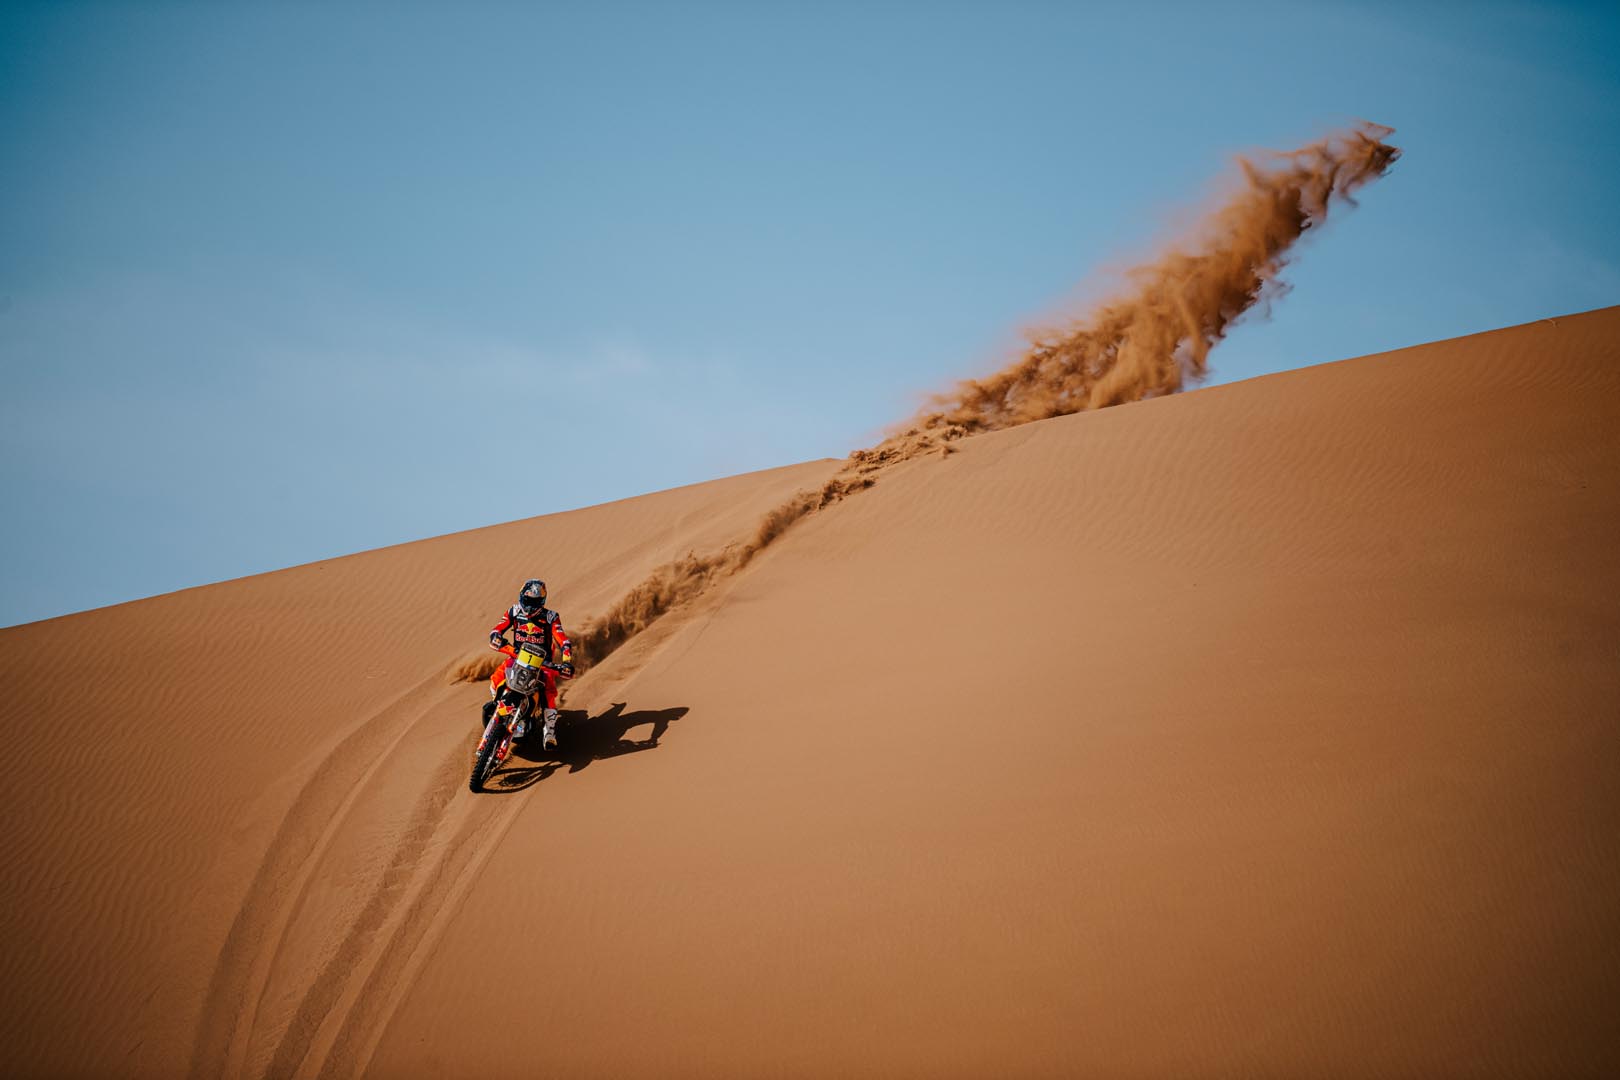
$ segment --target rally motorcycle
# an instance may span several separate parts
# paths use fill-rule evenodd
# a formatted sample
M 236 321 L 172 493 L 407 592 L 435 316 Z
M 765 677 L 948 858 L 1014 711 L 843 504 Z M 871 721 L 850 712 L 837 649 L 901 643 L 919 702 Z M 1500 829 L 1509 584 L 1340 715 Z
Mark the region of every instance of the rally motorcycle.
M 505 682 L 498 694 L 474 756 L 468 788 L 475 793 L 482 791 L 484 784 L 510 757 L 516 729 L 524 720 L 537 715 L 543 708 L 538 702 L 539 694 L 544 692 L 544 671 L 548 669 L 566 675 L 572 675 L 572 665 L 565 663 L 554 663 L 527 645 L 519 645 L 515 651 L 514 661 L 506 670 Z M 513 647 L 507 646 L 502 652 L 513 656 Z

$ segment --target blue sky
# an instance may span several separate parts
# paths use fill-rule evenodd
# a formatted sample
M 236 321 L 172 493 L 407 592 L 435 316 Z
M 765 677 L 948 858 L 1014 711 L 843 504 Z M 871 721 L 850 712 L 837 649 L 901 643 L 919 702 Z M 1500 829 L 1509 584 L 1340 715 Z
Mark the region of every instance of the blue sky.
M 1270 319 L 1250 319 L 1211 355 L 1217 383 L 1620 302 L 1620 17 L 1612 5 L 1422 4 L 974 4 L 322 5 L 8 3 L 0 11 L 0 489 L 6 511 L 0 624 L 12 624 L 288 565 L 809 458 L 844 455 L 911 411 L 924 393 L 1005 360 L 1023 327 L 1069 309 L 1206 202 L 1235 151 L 1293 146 L 1358 117 L 1393 125 L 1406 157 L 1302 251 Z M 513 484 L 502 467 L 520 453 L 550 462 L 543 483 Z

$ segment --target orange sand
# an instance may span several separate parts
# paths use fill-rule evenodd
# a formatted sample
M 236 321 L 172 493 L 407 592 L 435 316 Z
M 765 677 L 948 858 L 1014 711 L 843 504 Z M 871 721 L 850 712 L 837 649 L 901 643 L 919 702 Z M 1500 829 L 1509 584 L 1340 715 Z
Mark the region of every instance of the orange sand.
M 482 688 L 448 682 L 522 577 L 543 573 L 567 622 L 583 626 L 668 559 L 719 549 L 796 491 L 823 485 L 840 463 L 810 463 L 292 569 L 0 632 L 0 724 L 16 774 L 0 805 L 0 1073 L 207 1076 L 1035 1074 L 1252 1075 L 1607 1074 L 1620 1069 L 1612 1010 L 1620 991 L 1620 312 L 1617 308 L 966 438 L 947 456 L 902 461 L 871 489 L 805 519 L 719 588 L 665 616 L 574 684 L 558 754 L 529 750 L 480 797 L 464 786 Z

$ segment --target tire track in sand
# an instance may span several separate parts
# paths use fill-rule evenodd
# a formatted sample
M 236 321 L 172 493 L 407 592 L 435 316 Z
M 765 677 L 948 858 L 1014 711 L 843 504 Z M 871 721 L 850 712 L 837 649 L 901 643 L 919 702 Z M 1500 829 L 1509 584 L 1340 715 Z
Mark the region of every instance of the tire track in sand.
M 456 797 L 450 839 L 438 847 L 433 858 L 418 863 L 415 884 L 390 912 L 391 931 L 377 935 L 373 949 L 348 980 L 351 990 L 339 1008 L 332 1011 L 325 1026 L 295 1075 L 299 1077 L 362 1075 L 394 1013 L 445 927 L 460 911 L 468 891 L 520 813 L 525 801 L 521 797 L 495 802 L 482 798 L 460 798 L 469 754 L 460 748 L 442 765 L 443 789 Z
M 420 791 L 402 803 L 382 790 L 403 745 L 426 722 L 442 722 L 460 692 L 437 674 L 411 688 L 344 738 L 319 766 L 289 808 L 233 924 L 216 969 L 195 1042 L 191 1077 L 304 1077 L 360 1075 L 367 1066 L 409 985 L 527 800 L 473 798 L 464 790 L 472 743 L 463 737 L 426 772 Z M 304 905 L 315 882 L 343 868 L 332 864 L 343 838 L 370 814 L 401 824 L 390 830 L 392 851 L 357 912 L 323 954 L 317 971 L 285 961 L 288 942 L 301 931 L 318 932 L 330 912 Z M 595 676 L 616 675 L 620 692 L 685 618 L 671 618 L 661 632 Z M 272 1016 L 267 1006 L 276 990 L 298 1001 L 287 1016 Z M 686 614 L 696 616 L 714 605 L 712 596 Z M 279 966 L 292 968 L 292 978 L 278 974 Z
M 358 968 L 365 978 L 326 1023 L 328 1033 L 316 1040 L 293 1077 L 302 1078 L 363 1076 L 401 1003 L 413 988 L 416 976 L 452 918 L 460 913 L 468 892 L 526 804 L 522 790 L 513 790 L 509 799 L 468 798 L 450 803 L 458 824 L 451 841 L 440 847 L 423 874 L 421 882 L 396 909 L 392 934 L 379 935 L 367 961 Z M 724 605 L 733 585 L 729 582 L 703 599 L 664 619 L 654 633 L 641 636 L 635 647 L 615 654 L 608 663 L 589 672 L 574 685 L 583 703 L 621 695 L 650 662 L 678 639 L 678 631 L 698 620 L 705 623 Z M 449 756 L 440 766 L 442 789 L 458 794 L 463 788 L 471 745 Z
M 396 1007 L 409 989 L 411 974 L 418 969 L 447 923 L 459 910 L 466 893 L 521 811 L 523 799 L 492 801 L 467 795 L 464 786 L 471 741 L 462 741 L 440 759 L 385 870 L 346 933 L 305 988 L 292 1019 L 283 1030 L 264 1076 L 274 1077 L 353 1076 L 363 1071 Z
M 194 1078 L 354 1075 L 364 1068 L 416 970 L 521 809 L 524 799 L 475 799 L 464 790 L 472 743 L 463 737 L 423 777 L 420 793 L 406 803 L 392 806 L 380 790 L 404 743 L 427 722 L 442 722 L 456 692 L 444 693 L 442 674 L 415 686 L 345 737 L 319 765 L 284 816 L 222 949 L 195 1042 L 190 1075 Z M 284 956 L 289 940 L 302 931 L 318 931 L 330 912 L 305 905 L 314 882 L 332 873 L 342 838 L 369 814 L 401 822 L 385 867 L 357 912 L 305 982 Z M 289 1017 L 272 1016 L 267 1003 L 277 990 L 298 1000 Z M 442 692 L 421 703 L 422 692 L 437 687 Z
M 458 821 L 446 822 L 452 800 L 459 794 L 455 764 L 466 760 L 459 751 L 446 756 L 421 800 L 410 811 L 407 824 L 383 872 L 357 916 L 312 980 L 307 984 L 292 1017 L 275 1046 L 267 1076 L 291 1077 L 319 1070 L 322 1054 L 311 1055 L 329 1028 L 342 1022 L 358 997 L 369 973 L 387 952 L 389 935 L 383 933 L 401 907 L 412 908 L 422 905 L 425 891 L 416 879 L 437 836 L 448 823 L 453 834 L 463 814 L 454 815 Z
M 315 769 L 287 810 L 246 893 L 224 943 L 212 977 L 194 1042 L 190 1075 L 194 1079 L 245 1076 L 248 1055 L 274 965 L 293 926 L 294 918 L 324 856 L 343 832 L 343 825 L 354 813 L 363 793 L 426 713 L 420 712 L 407 722 L 390 724 L 388 720 L 410 712 L 411 702 L 443 679 L 437 674 L 400 694 L 379 712 L 360 722 Z

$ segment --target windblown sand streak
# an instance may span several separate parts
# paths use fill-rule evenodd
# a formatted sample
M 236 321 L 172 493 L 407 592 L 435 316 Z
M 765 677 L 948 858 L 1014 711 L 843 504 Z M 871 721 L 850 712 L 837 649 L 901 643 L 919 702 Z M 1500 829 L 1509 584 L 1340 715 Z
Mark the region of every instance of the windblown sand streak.
M 1036 335 L 1019 360 L 985 379 L 967 381 L 934 402 L 938 409 L 920 418 L 921 427 L 960 426 L 971 432 L 1004 428 L 1035 420 L 1173 393 L 1207 374 L 1209 350 L 1222 339 L 1233 323 L 1256 304 L 1284 291 L 1278 276 L 1288 261 L 1293 244 L 1309 229 L 1322 225 L 1335 201 L 1353 205 L 1353 192 L 1384 175 L 1401 152 L 1383 141 L 1393 129 L 1366 123 L 1300 149 L 1263 160 L 1239 159 L 1244 184 L 1201 224 L 1189 241 L 1174 245 L 1158 259 L 1128 272 L 1129 290 L 1064 330 Z
M 0 1075 L 321 1076 L 1003 1073 L 1620 1075 L 1611 1005 L 1620 995 L 1619 865 L 1612 822 L 1620 817 L 1620 600 L 1620 307 L 1242 382 L 1096 417 L 1074 416 L 944 444 L 952 458 L 896 468 L 846 512 L 815 514 L 808 499 L 843 467 L 870 479 L 895 446 L 370 552 L 0 632 L 0 719 L 18 771 L 0 804 L 0 850 L 10 871 L 0 910 Z M 575 686 L 560 750 L 524 752 L 489 797 L 462 795 L 479 688 L 435 686 L 521 552 L 540 552 L 574 608 L 603 613 L 665 561 L 770 536 L 796 530 L 729 582 L 659 620 Z M 210 646 L 234 632 L 254 654 L 220 684 Z M 114 641 L 89 679 L 60 674 L 87 641 Z M 410 632 L 378 633 L 378 611 L 408 611 Z
M 1607 540 L 1620 513 L 1620 308 L 1168 397 L 961 440 L 949 460 L 896 467 L 850 506 L 808 516 L 728 583 L 659 621 L 575 685 L 581 702 L 688 706 L 691 714 L 661 748 L 532 788 L 510 832 L 393 1011 L 370 1068 L 378 1076 L 411 1075 L 439 1062 L 488 1075 L 834 1074 L 1297 1075 L 1620 1075 L 1620 1046 L 1604 1006 L 1620 997 L 1617 820 L 1620 555 Z M 519 932 L 495 964 L 480 955 L 477 913 L 534 907 L 551 933 Z M 549 1036 L 484 1038 L 481 1025 L 508 1000 L 543 1001 Z M 722 542 L 665 547 L 668 556 Z
M 659 567 L 577 635 L 576 671 L 582 672 L 606 657 L 665 613 L 701 595 L 713 583 L 740 571 L 761 551 L 801 518 L 875 482 L 873 478 L 860 470 L 846 467 L 819 489 L 800 492 L 764 514 L 751 537 L 704 556 L 690 553 Z M 491 654 L 470 659 L 453 669 L 452 682 L 474 682 L 489 678 L 505 658 Z
M 1154 260 L 1127 272 L 1127 290 L 1062 331 L 1037 334 L 1019 359 L 987 378 L 963 382 L 903 429 L 872 448 L 852 452 L 848 464 L 819 490 L 800 492 L 765 515 L 752 536 L 704 556 L 691 553 L 659 567 L 580 634 L 578 670 L 597 664 L 668 611 L 697 598 L 713 584 L 742 570 L 762 550 L 808 514 L 872 485 L 882 470 L 925 453 L 949 454 L 951 441 L 976 433 L 1176 392 L 1207 374 L 1209 352 L 1241 315 L 1285 290 L 1279 276 L 1300 236 L 1325 222 L 1334 203 L 1354 204 L 1353 193 L 1385 174 L 1401 153 L 1384 140 L 1394 129 L 1366 122 L 1291 152 L 1238 160 L 1242 181 L 1236 192 L 1185 238 Z M 456 669 L 456 681 L 479 681 L 495 672 L 498 656 L 469 660 Z

